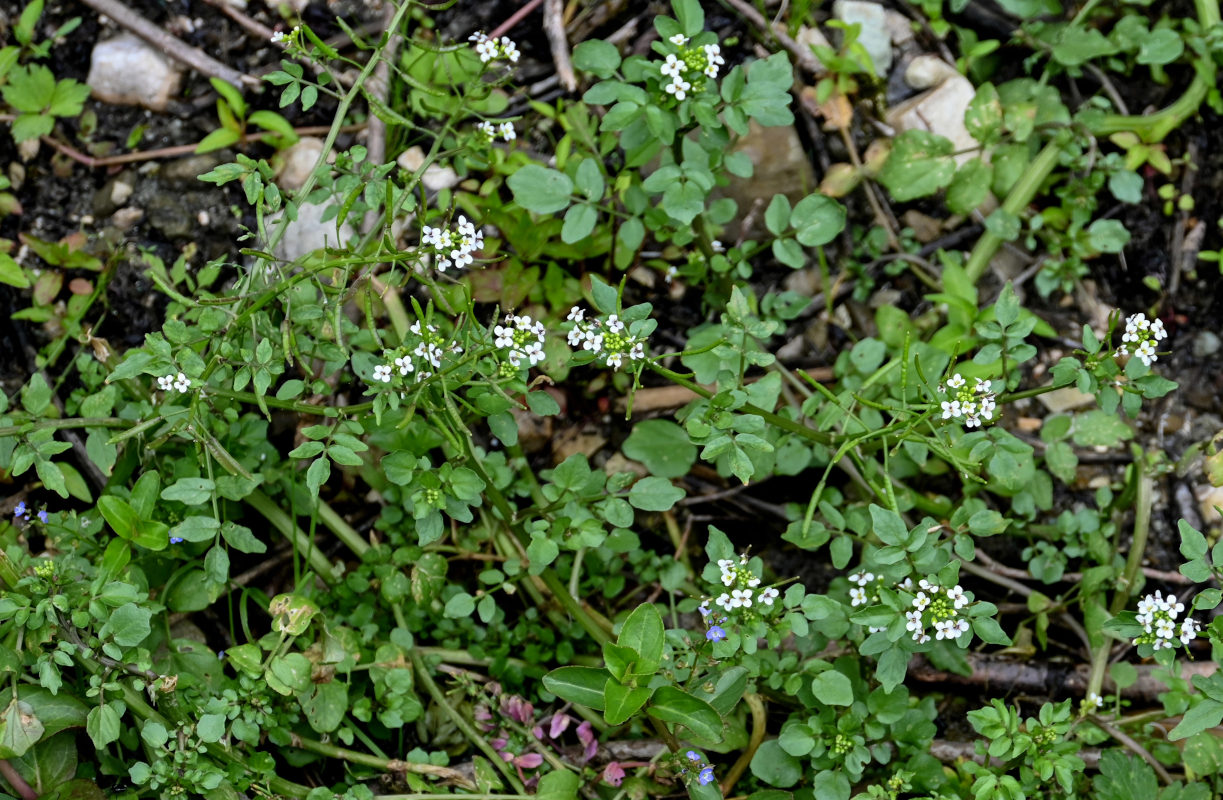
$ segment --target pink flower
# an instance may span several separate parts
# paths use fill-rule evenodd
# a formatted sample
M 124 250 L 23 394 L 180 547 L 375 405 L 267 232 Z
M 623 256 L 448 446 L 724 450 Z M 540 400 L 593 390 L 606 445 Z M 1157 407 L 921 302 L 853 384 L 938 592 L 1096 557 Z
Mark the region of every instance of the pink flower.
M 559 737 L 568 727 L 571 721 L 570 717 L 563 713 L 557 713 L 552 716 L 549 728 L 549 736 L 554 739 Z
M 533 719 L 534 713 L 533 705 L 517 695 L 511 695 L 502 699 L 502 711 L 512 719 L 522 724 L 527 724 Z
M 615 787 L 619 787 L 625 776 L 625 771 L 617 761 L 611 761 L 605 767 L 602 777 L 605 782 Z
M 543 761 L 543 756 L 538 753 L 528 753 L 519 756 L 513 759 L 514 765 L 521 768 L 532 769 L 540 766 Z
M 584 721 L 577 727 L 576 732 L 580 741 L 584 747 L 584 761 L 588 761 L 594 757 L 598 750 L 598 743 L 593 731 L 592 724 L 588 721 Z

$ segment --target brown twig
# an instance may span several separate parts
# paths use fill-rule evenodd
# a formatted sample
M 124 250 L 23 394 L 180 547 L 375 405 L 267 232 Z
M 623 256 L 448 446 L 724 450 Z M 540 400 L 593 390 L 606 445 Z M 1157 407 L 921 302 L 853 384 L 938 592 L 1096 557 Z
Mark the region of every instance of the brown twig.
M 130 9 L 118 0 L 80 0 L 96 11 L 109 17 L 122 27 L 128 29 L 169 57 L 209 77 L 215 77 L 237 86 L 259 87 L 261 83 L 257 79 L 220 62 L 201 51 L 186 44 L 166 31 Z
M 1172 777 L 1158 760 L 1144 747 L 1131 737 L 1099 716 L 1094 714 L 1090 721 L 1117 741 L 1146 761 L 1155 771 L 1166 786 L 1174 782 Z
M 497 38 L 505 34 L 520 22 L 524 18 L 538 7 L 544 0 L 530 0 L 489 33 L 489 38 Z
M 749 22 L 753 26 L 773 36 L 777 42 L 794 56 L 799 66 L 812 75 L 819 74 L 825 71 L 819 61 L 810 49 L 799 44 L 786 33 L 782 25 L 771 25 L 758 10 L 745 0 L 721 0 Z
M 225 0 L 203 0 L 208 4 L 213 6 L 232 19 L 241 27 L 258 39 L 266 43 L 271 41 L 274 31 L 246 14 Z
M 544 0 L 544 30 L 549 42 L 557 75 L 562 86 L 570 93 L 577 89 L 577 81 L 571 61 L 564 21 L 562 0 Z

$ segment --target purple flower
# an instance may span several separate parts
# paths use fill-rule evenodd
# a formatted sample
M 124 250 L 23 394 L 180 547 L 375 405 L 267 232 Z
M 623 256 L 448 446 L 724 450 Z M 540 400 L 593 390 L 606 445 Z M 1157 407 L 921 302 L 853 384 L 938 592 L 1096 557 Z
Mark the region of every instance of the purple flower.
M 695 762 L 699 762 L 701 759 L 700 755 L 696 751 L 690 750 L 686 752 L 686 756 L 690 761 Z
M 528 753 L 516 757 L 513 761 L 514 765 L 518 767 L 530 769 L 539 767 L 543 762 L 543 756 L 538 753 Z
M 712 766 L 707 766 L 700 771 L 698 775 L 698 781 L 700 785 L 707 785 L 715 780 Z
M 511 695 L 502 698 L 501 707 L 503 712 L 512 719 L 522 724 L 527 724 L 532 721 L 534 714 L 534 710 L 533 705 L 517 695 Z
M 717 625 L 713 625 L 707 630 L 706 637 L 709 641 L 718 642 L 724 640 L 728 633 L 721 627 Z
M 20 519 L 28 517 L 28 510 L 24 500 L 18 503 L 13 512 L 15 519 Z
M 171 544 L 176 544 L 183 543 L 184 539 L 180 537 L 170 537 L 169 542 Z
M 549 727 L 549 737 L 554 739 L 558 737 L 567 729 L 571 722 L 571 718 L 567 715 L 563 713 L 557 713 L 552 716 Z
M 616 761 L 612 761 L 607 764 L 603 772 L 602 778 L 607 783 L 615 787 L 619 787 L 625 776 L 625 772 L 621 765 Z
M 38 519 L 45 524 L 48 522 L 48 512 L 44 509 L 37 512 Z
M 576 729 L 577 736 L 584 747 L 584 760 L 588 761 L 595 756 L 598 750 L 598 743 L 593 731 L 592 724 L 588 721 L 583 721 Z

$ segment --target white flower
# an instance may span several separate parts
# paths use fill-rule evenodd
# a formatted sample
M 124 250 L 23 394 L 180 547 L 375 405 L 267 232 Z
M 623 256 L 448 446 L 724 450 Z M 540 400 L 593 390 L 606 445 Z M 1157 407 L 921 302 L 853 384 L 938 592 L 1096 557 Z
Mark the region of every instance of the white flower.
M 774 600 L 780 596 L 780 591 L 772 586 L 761 591 L 759 598 L 760 602 L 768 606 L 773 606 Z
M 717 44 L 708 44 L 704 46 L 705 55 L 708 65 L 705 70 L 705 74 L 709 77 L 716 78 L 718 71 L 718 66 L 726 64 L 720 53 L 720 46 Z
M 617 370 L 623 365 L 623 354 L 616 352 L 618 353 L 613 353 L 607 354 L 606 359 L 607 366 Z
M 735 589 L 731 591 L 732 603 L 737 607 L 752 607 L 752 597 L 753 593 L 751 589 Z
M 504 141 L 508 142 L 516 140 L 516 133 L 513 125 L 510 121 L 501 122 L 498 128 L 499 132 Z
M 1159 341 L 1164 339 L 1167 337 L 1167 333 L 1161 320 L 1157 319 L 1151 322 L 1150 331 L 1155 340 Z
M 191 386 L 191 381 L 183 372 L 179 372 L 174 380 L 174 389 L 181 393 L 187 393 Z
M 979 378 L 975 378 L 976 382 L 975 391 L 979 394 L 987 394 L 990 392 L 992 381 L 988 380 L 983 380 Z
M 398 367 L 401 375 L 405 376 L 414 370 L 414 364 L 412 360 L 409 356 L 399 356 L 394 361 L 395 366 Z
M 968 604 L 968 600 L 965 596 L 961 586 L 957 585 L 947 590 L 947 595 L 949 600 L 953 601 L 956 610 L 961 609 Z
M 476 45 L 476 51 L 479 56 L 482 63 L 488 63 L 497 58 L 498 54 L 498 49 L 496 43 L 487 38 L 478 41 Z
M 270 39 L 271 43 L 276 44 L 283 42 L 288 38 L 284 32 L 280 31 L 275 31 L 272 35 Z
M 608 330 L 614 333 L 621 333 L 624 329 L 624 323 L 614 314 L 607 317 L 606 326 Z
M 162 376 L 157 378 L 158 387 L 163 391 L 169 391 L 173 388 L 174 380 L 174 376 L 166 375 L 168 376 Z
M 482 30 L 474 32 L 470 35 L 468 40 L 477 44 L 488 40 L 487 36 Z
M 722 593 L 715 601 L 716 604 L 729 611 L 736 607 L 737 607 L 733 602 L 730 594 L 726 593 Z
M 862 588 L 855 587 L 850 589 L 851 606 L 865 605 L 868 601 L 866 591 Z
M 572 347 L 576 347 L 583 341 L 585 334 L 580 328 L 575 327 L 568 332 L 567 339 L 568 344 Z
M 629 355 L 630 359 L 635 360 L 644 359 L 644 347 L 642 343 L 639 342 L 634 344 L 630 350 Z
M 677 46 L 683 46 L 687 44 L 689 40 L 687 36 L 678 33 L 668 38 L 668 41 Z
M 930 598 L 923 592 L 918 592 L 912 603 L 913 607 L 919 611 L 924 611 L 930 604 Z
M 687 69 L 687 65 L 673 54 L 669 54 L 660 68 L 661 74 L 665 77 L 676 79 Z
M 919 611 L 908 611 L 905 615 L 907 619 L 906 629 L 911 632 L 919 632 L 923 630 L 924 626 L 922 619 L 922 613 Z
M 960 405 L 959 401 L 941 401 L 941 407 L 943 412 L 942 417 L 944 419 L 949 419 L 959 417 L 961 413 Z
M 585 310 L 578 306 L 572 306 L 566 320 L 581 323 L 584 318 Z M 721 565 L 724 560 L 717 562 Z
M 1086 697 L 1084 702 L 1085 710 L 1092 711 L 1101 708 L 1103 705 L 1103 698 L 1097 693 L 1093 692 L 1089 692 Z
M 1134 354 L 1147 366 L 1158 359 L 1152 342 L 1148 340 L 1139 344 Z
M 1191 618 L 1186 618 L 1181 625 L 1179 638 L 1183 645 L 1189 645 L 1198 635 L 1200 631 L 1200 624 L 1195 620 Z
M 953 388 L 959 388 L 965 385 L 966 381 L 959 373 L 955 373 L 947 382 L 948 387 Z
M 476 125 L 478 131 L 489 140 L 495 137 L 496 130 L 492 122 L 486 121 L 482 121 Z
M 672 83 L 665 86 L 665 91 L 675 96 L 676 100 L 683 101 L 686 97 L 688 92 L 691 88 L 691 84 L 681 78 L 675 77 Z
M 373 374 L 373 380 L 388 383 L 391 381 L 391 366 L 389 365 L 384 364 L 375 366 Z
M 513 63 L 517 63 L 520 56 L 520 52 L 513 41 L 508 38 L 503 36 L 500 41 L 500 48 L 503 56 Z
M 1172 639 L 1176 635 L 1175 630 L 1175 624 L 1173 620 L 1165 618 L 1161 618 L 1155 621 L 1155 635 L 1162 639 Z

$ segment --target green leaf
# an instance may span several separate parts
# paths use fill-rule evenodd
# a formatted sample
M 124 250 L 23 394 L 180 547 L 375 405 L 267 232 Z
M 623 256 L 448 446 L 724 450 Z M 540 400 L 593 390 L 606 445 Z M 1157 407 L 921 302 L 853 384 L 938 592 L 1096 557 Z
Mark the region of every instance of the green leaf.
M 904 546 L 908 537 L 908 530 L 898 515 L 892 511 L 871 503 L 869 510 L 872 522 L 872 527 L 875 533 L 884 544 L 896 546 Z
M 1218 725 L 1223 721 L 1223 702 L 1211 699 L 1204 699 L 1185 713 L 1180 723 L 1168 733 L 1168 739 L 1174 741 L 1186 738 Z
M 802 765 L 800 761 L 783 750 L 779 742 L 775 739 L 765 742 L 758 748 L 751 761 L 750 768 L 753 775 L 766 784 L 782 788 L 790 787 L 797 783 L 802 776 Z
M 816 675 L 812 682 L 812 691 L 817 699 L 826 705 L 845 706 L 853 705 L 854 697 L 852 685 L 848 677 L 835 670 L 830 669 Z
M 894 140 L 892 150 L 879 175 L 879 179 L 897 201 L 903 202 L 930 195 L 949 184 L 955 175 L 955 162 L 951 155 L 954 151 L 954 145 L 945 137 L 918 129 L 904 131 Z
M 120 732 L 120 716 L 113 704 L 119 701 L 115 701 L 111 703 L 95 706 L 88 713 L 86 724 L 86 729 L 96 748 L 100 750 L 118 739 Z
M 788 227 L 791 214 L 791 206 L 787 197 L 783 194 L 775 194 L 765 212 L 764 217 L 766 228 L 776 236 L 781 236 Z
M 179 480 L 162 490 L 161 495 L 162 499 L 181 502 L 187 505 L 197 505 L 207 502 L 212 496 L 216 486 L 211 479 L 186 477 Z
M 604 716 L 607 723 L 613 725 L 620 725 L 627 721 L 642 708 L 650 698 L 652 690 L 641 687 L 627 687 L 619 683 L 613 678 L 609 677 L 604 688 L 605 705 Z
M 168 544 L 168 526 L 162 523 L 142 520 L 137 514 L 134 508 L 121 498 L 111 495 L 100 497 L 97 506 L 99 511 L 115 533 L 121 537 L 152 550 L 163 550 Z
M 722 729 L 723 725 L 721 716 L 710 704 L 672 686 L 662 686 L 656 690 L 647 709 L 649 715 L 663 721 L 686 727 L 697 737 L 708 741 L 719 742 L 723 739 Z
M 200 154 L 211 152 L 236 144 L 241 138 L 239 132 L 225 128 L 219 128 L 206 135 L 199 143 L 194 152 Z
M 573 66 L 581 70 L 592 73 L 602 79 L 610 78 L 621 63 L 621 57 L 615 45 L 599 39 L 589 39 L 579 44 L 574 48 L 572 58 Z
M 550 692 L 563 700 L 582 705 L 601 712 L 605 708 L 604 691 L 610 676 L 608 670 L 600 668 L 573 666 L 566 666 L 554 670 L 543 677 L 544 687 Z
M 507 181 L 516 202 L 523 208 L 538 214 L 553 214 L 568 206 L 573 189 L 573 182 L 569 177 L 559 171 L 535 164 L 529 164 L 518 169 Z
M 968 214 L 982 204 L 988 196 L 993 177 L 992 166 L 979 159 L 973 159 L 959 167 L 946 192 L 946 202 L 949 209 L 958 214 Z
M 582 240 L 592 233 L 598 221 L 598 215 L 595 207 L 586 203 L 579 203 L 569 208 L 565 215 L 561 233 L 561 240 L 567 244 L 572 244 Z
M 240 552 L 254 554 L 261 554 L 267 552 L 267 545 L 255 536 L 249 528 L 227 520 L 221 527 L 221 535 L 229 545 Z
M 638 674 L 652 674 L 660 667 L 665 640 L 665 630 L 661 615 L 656 606 L 652 604 L 640 604 L 630 615 L 622 625 L 617 641 L 619 645 L 629 648 L 638 654 Z
M 151 616 L 151 611 L 134 603 L 128 603 L 116 609 L 111 615 L 104 629 L 108 629 L 112 635 L 115 643 L 123 647 L 133 647 L 139 644 L 147 638 L 151 630 L 150 622 Z
M 465 592 L 459 592 L 451 597 L 446 603 L 444 609 L 445 616 L 449 618 L 457 618 L 470 617 L 475 609 L 475 605 L 473 597 Z
M 997 90 L 992 83 L 983 83 L 977 90 L 964 115 L 965 128 L 984 147 L 998 142 L 1003 118 L 1003 111 Z
M 798 242 L 807 247 L 817 247 L 831 242 L 845 227 L 847 215 L 846 210 L 839 202 L 822 194 L 817 193 L 805 197 L 796 204 L 790 216 L 790 225 L 796 230 L 795 237 Z
M 568 769 L 559 769 L 548 773 L 541 778 L 535 793 L 536 800 L 577 800 L 580 783 L 578 775 Z
M 1087 229 L 1088 239 L 1092 248 L 1101 253 L 1120 253 L 1129 242 L 1131 237 L 1130 232 L 1126 229 L 1121 221 L 1113 219 L 1100 219 L 1093 222 Z
M 0 283 L 4 283 L 19 288 L 28 288 L 30 283 L 28 278 L 19 264 L 10 256 L 6 253 L 0 253 Z
M 141 739 L 152 748 L 159 748 L 169 740 L 169 733 L 166 727 L 161 723 L 154 721 L 147 721 L 141 729 Z
M 220 523 L 212 517 L 199 515 L 187 517 L 168 532 L 172 537 L 181 538 L 190 542 L 200 542 L 212 539 L 220 529 Z
M 440 593 L 441 589 L 445 586 L 448 569 L 448 562 L 444 556 L 438 553 L 426 552 L 413 564 L 410 580 L 410 588 L 412 596 L 416 603 L 422 606 L 428 606 Z
M 666 478 L 653 476 L 640 479 L 630 490 L 628 498 L 631 505 L 641 510 L 660 512 L 670 510 L 685 494 L 683 490 L 675 486 Z
M 302 653 L 290 653 L 275 657 L 271 660 L 264 678 L 268 686 L 281 695 L 288 696 L 298 692 L 308 691 L 312 685 L 311 678 L 312 665 L 310 661 Z
M 684 477 L 697 459 L 697 449 L 683 428 L 670 420 L 654 419 L 637 423 L 622 447 L 624 455 L 645 465 L 654 476 L 670 479 Z
M 18 698 L 31 706 L 39 721 L 43 726 L 43 737 L 48 738 L 65 729 L 84 726 L 88 709 L 86 705 L 68 693 L 54 693 L 40 686 L 22 685 L 18 687 Z
M 1208 548 L 1208 543 L 1204 535 L 1191 526 L 1186 520 L 1182 519 L 1177 522 L 1181 540 L 1179 548 L 1180 552 L 1185 558 L 1190 560 L 1202 558 L 1206 555 Z
M 10 759 L 22 756 L 41 738 L 44 732 L 44 727 L 30 704 L 14 697 L 0 716 L 0 758 Z
M 224 735 L 226 726 L 226 717 L 220 713 L 202 714 L 196 724 L 196 734 L 204 743 L 218 743 Z
M 1118 48 L 1097 29 L 1080 25 L 1070 25 L 1063 29 L 1062 34 L 1051 50 L 1054 60 L 1065 66 L 1078 66 L 1101 56 L 1116 53 Z

